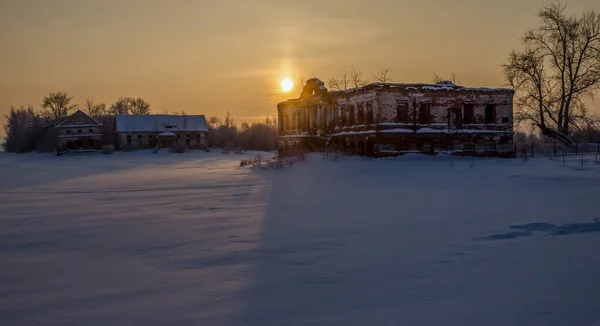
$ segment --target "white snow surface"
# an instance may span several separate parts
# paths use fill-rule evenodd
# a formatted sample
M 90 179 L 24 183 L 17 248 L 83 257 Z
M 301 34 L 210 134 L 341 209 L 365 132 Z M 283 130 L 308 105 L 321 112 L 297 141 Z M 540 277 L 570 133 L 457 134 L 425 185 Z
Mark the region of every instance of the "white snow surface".
M 389 159 L 346 158 L 338 161 L 324 160 L 320 154 L 310 154 L 306 160 L 280 170 L 240 167 L 240 161 L 256 154 L 232 155 L 198 152 L 180 154 L 139 152 L 108 155 L 55 156 L 38 154 L 13 155 L 0 152 L 0 325 L 570 325 L 598 325 L 600 321 L 600 232 L 560 234 L 536 233 L 512 238 L 510 226 L 538 222 L 560 226 L 569 223 L 591 223 L 600 216 L 600 165 L 566 166 L 542 158 L 527 161 L 412 155 Z

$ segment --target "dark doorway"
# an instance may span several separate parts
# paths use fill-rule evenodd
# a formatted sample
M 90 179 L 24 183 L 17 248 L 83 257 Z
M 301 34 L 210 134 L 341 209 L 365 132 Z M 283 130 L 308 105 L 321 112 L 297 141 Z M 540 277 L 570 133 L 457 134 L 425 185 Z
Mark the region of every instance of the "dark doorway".
M 487 105 L 485 109 L 485 124 L 491 124 L 495 123 L 495 106 L 493 105 Z

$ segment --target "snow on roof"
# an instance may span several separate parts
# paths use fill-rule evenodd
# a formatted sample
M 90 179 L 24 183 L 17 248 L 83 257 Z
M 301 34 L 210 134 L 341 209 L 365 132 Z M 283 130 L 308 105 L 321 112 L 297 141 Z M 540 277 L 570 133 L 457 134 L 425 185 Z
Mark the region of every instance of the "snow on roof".
M 103 125 L 81 110 L 77 110 L 76 112 L 67 117 L 62 121 L 56 125 L 56 128 L 63 128 L 84 127 L 98 127 Z M 81 123 L 86 120 L 92 123 Z M 67 124 L 67 122 L 71 122 L 71 124 Z
M 382 87 L 386 86 L 392 88 L 401 88 L 415 90 L 440 91 L 477 91 L 500 92 L 514 92 L 514 90 L 509 88 L 490 88 L 480 87 L 478 88 L 459 86 L 449 81 L 443 81 L 435 84 L 419 83 L 405 83 L 375 82 L 361 87 L 353 88 L 345 90 L 333 90 L 329 93 L 347 93 L 370 87 Z
M 331 135 L 332 136 L 341 136 L 356 135 L 369 134 L 376 133 L 376 130 L 368 130 L 364 131 L 345 131 L 336 133 Z
M 161 133 L 157 136 L 162 137 L 172 137 L 177 135 L 171 131 L 165 131 Z
M 116 132 L 137 132 L 160 131 L 168 130 L 175 131 L 208 131 L 206 120 L 204 115 L 187 115 L 183 116 L 175 115 L 116 115 Z

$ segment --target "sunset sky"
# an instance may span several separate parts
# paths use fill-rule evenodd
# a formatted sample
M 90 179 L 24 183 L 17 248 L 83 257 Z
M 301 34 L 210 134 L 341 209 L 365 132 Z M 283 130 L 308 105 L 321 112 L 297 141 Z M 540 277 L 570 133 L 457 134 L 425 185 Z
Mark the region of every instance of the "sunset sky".
M 31 104 L 38 108 L 44 95 L 50 92 L 65 91 L 74 96 L 74 102 L 82 104 L 86 96 L 109 105 L 121 96 L 138 96 L 148 100 L 154 113 L 184 111 L 189 114 L 223 115 L 229 110 L 237 122 L 257 120 L 276 113 L 276 103 L 298 95 L 298 76 L 315 76 L 324 80 L 350 65 L 368 75 L 382 66 L 391 66 L 394 81 L 403 82 L 429 81 L 433 73 L 449 76 L 453 71 L 462 85 L 498 87 L 504 83 L 500 68 L 510 50 L 519 47 L 519 38 L 525 30 L 537 24 L 536 12 L 548 0 L 505 0 L 501 1 L 473 0 L 331 0 L 327 1 L 247 0 L 195 0 L 1 0 L 0 8 L 0 114 L 4 115 L 10 107 Z M 569 12 L 580 12 L 587 9 L 600 10 L 600 0 L 568 0 Z M 291 77 L 296 84 L 290 94 L 281 92 L 280 83 L 284 77 Z

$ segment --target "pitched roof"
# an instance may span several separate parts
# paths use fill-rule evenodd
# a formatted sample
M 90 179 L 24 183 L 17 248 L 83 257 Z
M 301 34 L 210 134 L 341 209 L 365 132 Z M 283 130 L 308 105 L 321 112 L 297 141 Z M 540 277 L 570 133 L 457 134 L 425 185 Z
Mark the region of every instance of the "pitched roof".
M 77 110 L 77 111 L 57 125 L 56 124 L 56 128 L 79 127 L 98 127 L 103 125 L 80 110 Z
M 187 115 L 183 116 L 177 115 L 116 115 L 116 128 L 115 132 L 147 132 L 171 130 L 172 131 L 208 131 L 206 120 L 204 115 Z

